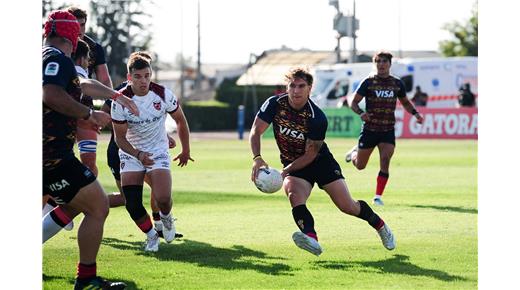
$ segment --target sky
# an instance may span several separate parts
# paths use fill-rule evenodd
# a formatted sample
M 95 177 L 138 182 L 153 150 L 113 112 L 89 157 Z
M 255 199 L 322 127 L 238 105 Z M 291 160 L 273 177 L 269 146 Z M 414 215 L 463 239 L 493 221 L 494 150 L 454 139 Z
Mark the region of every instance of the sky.
M 265 50 L 279 48 L 283 45 L 293 49 L 307 48 L 314 50 L 334 50 L 336 43 L 335 33 L 332 22 L 337 9 L 329 5 L 329 0 L 200 0 L 201 34 L 201 62 L 206 63 L 247 63 L 251 53 L 258 55 Z M 451 38 L 451 34 L 442 29 L 443 25 L 454 21 L 465 22 L 471 17 L 471 10 L 476 0 L 445 0 L 429 1 L 407 0 L 356 0 L 356 16 L 360 22 L 356 46 L 358 50 L 375 50 L 379 49 L 396 50 L 439 50 L 439 41 Z M 155 0 L 154 4 L 145 8 L 152 16 L 149 29 L 153 32 L 152 50 L 159 54 L 161 61 L 173 61 L 176 55 L 182 51 L 185 56 L 196 60 L 197 48 L 197 0 Z M 339 0 L 339 6 L 344 15 L 351 14 L 353 10 L 353 0 Z M 343 38 L 341 42 L 342 50 L 351 50 L 351 39 Z M 87 10 L 89 0 L 77 0 L 72 2 Z M 71 2 L 60 0 L 55 3 Z

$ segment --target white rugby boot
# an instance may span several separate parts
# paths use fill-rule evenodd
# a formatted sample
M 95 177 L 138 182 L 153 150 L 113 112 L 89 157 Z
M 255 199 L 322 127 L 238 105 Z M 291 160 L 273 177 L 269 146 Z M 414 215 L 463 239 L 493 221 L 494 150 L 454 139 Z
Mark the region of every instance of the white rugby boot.
M 345 157 L 345 161 L 348 163 L 352 161 L 352 155 L 355 151 L 357 155 L 358 147 L 356 144 L 351 150 L 347 152 Z
M 374 196 L 372 203 L 377 206 L 384 206 L 384 204 L 382 200 L 381 196 L 376 196 L 375 198 Z
M 67 231 L 71 231 L 73 229 L 74 225 L 73 221 L 70 222 L 70 223 L 66 225 L 63 229 Z
M 167 243 L 171 243 L 175 238 L 176 231 L 174 223 L 174 220 L 171 214 L 171 213 L 166 216 L 160 216 L 163 227 L 162 232 L 163 232 L 163 236 L 165 240 Z
M 311 253 L 317 256 L 318 256 L 323 252 L 322 248 L 318 242 L 317 240 L 308 236 L 302 232 L 294 232 L 292 236 L 293 240 L 298 247 Z
M 147 252 L 157 252 L 159 248 L 159 244 L 160 242 L 159 237 L 157 233 L 154 233 L 156 234 L 152 237 L 147 237 L 147 239 L 145 241 L 145 246 L 144 250 Z
M 385 222 L 385 224 L 377 231 L 385 248 L 389 250 L 393 250 L 396 246 L 396 241 L 394 236 L 392 232 Z

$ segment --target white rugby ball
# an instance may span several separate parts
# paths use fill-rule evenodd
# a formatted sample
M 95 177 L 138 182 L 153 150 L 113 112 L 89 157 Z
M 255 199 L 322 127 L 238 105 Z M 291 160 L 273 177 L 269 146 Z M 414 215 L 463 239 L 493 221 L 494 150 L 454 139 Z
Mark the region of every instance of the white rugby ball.
M 283 179 L 280 172 L 273 168 L 260 168 L 258 172 L 258 176 L 255 180 L 255 184 L 257 188 L 261 191 L 265 193 L 273 193 L 281 189 L 283 183 Z

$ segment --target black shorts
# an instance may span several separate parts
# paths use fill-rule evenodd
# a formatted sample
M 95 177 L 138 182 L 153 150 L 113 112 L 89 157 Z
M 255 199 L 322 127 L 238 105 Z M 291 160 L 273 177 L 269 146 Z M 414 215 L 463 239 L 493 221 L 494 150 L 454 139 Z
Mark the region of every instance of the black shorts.
M 62 161 L 59 166 L 49 171 L 43 170 L 43 195 L 50 194 L 58 204 L 64 204 L 68 203 L 73 199 L 80 189 L 88 185 L 96 180 L 96 177 L 90 169 L 84 165 L 75 157 Z
M 329 154 L 318 155 L 312 163 L 306 167 L 300 170 L 290 173 L 289 176 L 293 176 L 301 178 L 309 182 L 313 187 L 315 182 L 316 182 L 320 188 L 336 180 L 345 178 L 342 174 L 341 169 L 339 165 L 330 153 Z
M 111 140 L 108 146 L 107 151 L 107 162 L 115 179 L 119 181 L 120 179 L 121 181 L 120 168 L 120 160 L 118 150 L 119 152 L 119 148 L 115 142 L 115 141 Z
M 372 131 L 363 129 L 359 137 L 358 147 L 361 149 L 367 149 L 376 147 L 380 143 L 387 143 L 395 145 L 395 131 L 393 130 L 381 132 Z

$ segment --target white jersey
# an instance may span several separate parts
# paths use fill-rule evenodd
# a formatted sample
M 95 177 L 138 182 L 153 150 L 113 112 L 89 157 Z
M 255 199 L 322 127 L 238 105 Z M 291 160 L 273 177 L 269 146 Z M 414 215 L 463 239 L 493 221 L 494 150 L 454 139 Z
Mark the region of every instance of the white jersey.
M 126 137 L 130 144 L 138 150 L 147 152 L 166 151 L 169 149 L 165 125 L 165 121 L 168 113 L 175 112 L 178 108 L 178 104 L 177 97 L 169 90 L 162 86 L 152 82 L 148 93 L 144 96 L 137 96 L 133 94 L 130 85 L 121 90 L 123 94 L 131 98 L 137 106 L 139 111 L 139 116 L 135 116 L 127 109 L 116 102 L 112 102 L 111 111 L 111 116 L 114 123 L 128 123 L 128 128 Z

